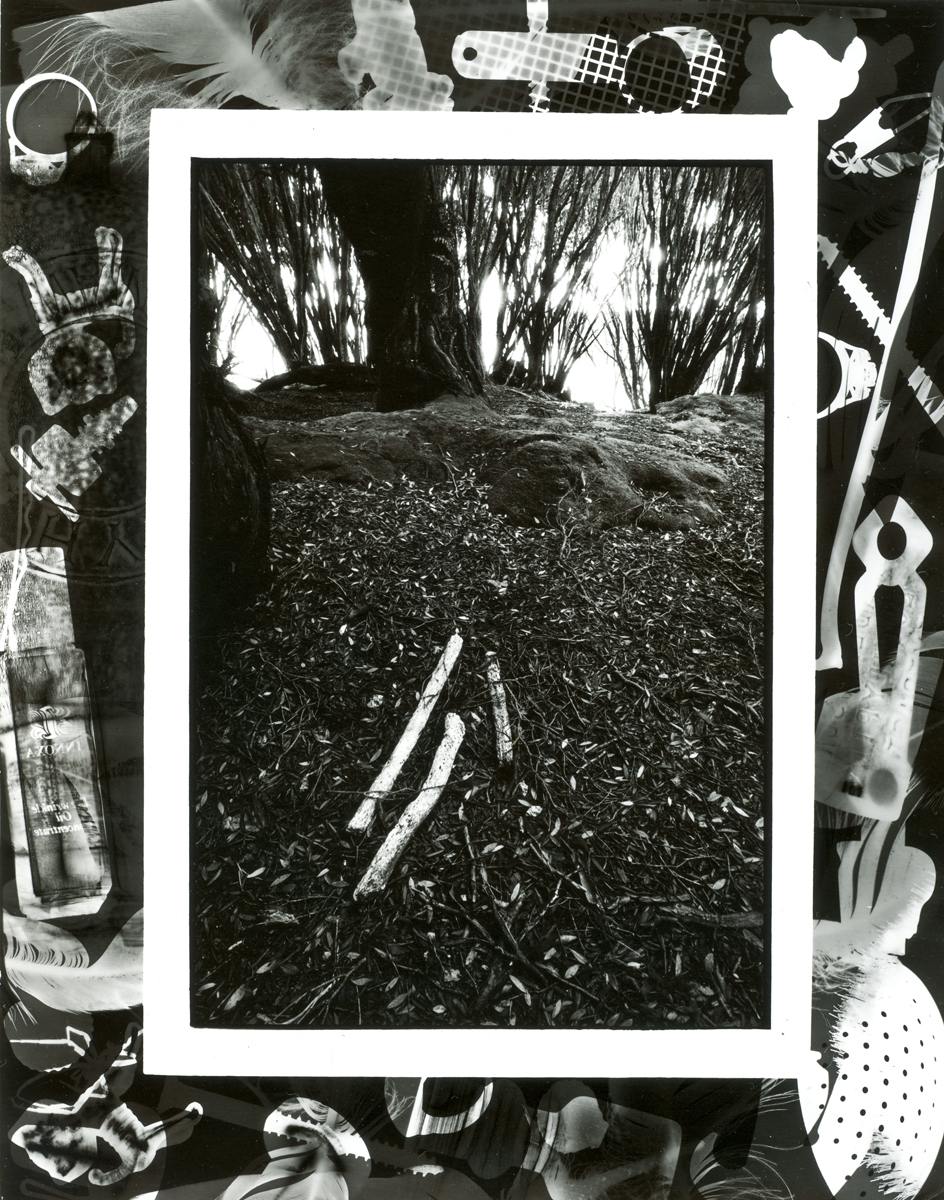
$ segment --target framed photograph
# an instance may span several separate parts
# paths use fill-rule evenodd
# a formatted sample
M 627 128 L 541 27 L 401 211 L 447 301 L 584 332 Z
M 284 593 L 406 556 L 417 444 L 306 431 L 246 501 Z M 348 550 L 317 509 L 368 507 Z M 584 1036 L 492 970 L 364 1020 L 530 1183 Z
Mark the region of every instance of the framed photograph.
M 419 0 L 159 0 L 100 10 L 3 0 L 1 211 L 0 771 L 4 954 L 4 1178 L 12 1195 L 241 1200 L 253 1195 L 514 1200 L 689 1200 L 717 1195 L 914 1200 L 941 1191 L 940 834 L 942 604 L 941 271 L 944 20 L 933 6 L 732 5 L 669 13 L 653 5 Z
M 398 1063 L 398 1073 L 427 1044 L 460 1075 L 501 1045 L 525 1074 L 534 1055 L 598 1056 L 597 1074 L 615 1051 L 650 1066 L 705 1053 L 718 1074 L 741 1053 L 795 1056 L 806 1035 L 792 1017 L 807 1006 L 809 926 L 793 902 L 798 869 L 811 861 L 807 822 L 797 821 L 797 791 L 811 795 L 813 741 L 797 746 L 806 677 L 797 667 L 805 630 L 795 614 L 779 639 L 774 613 L 813 611 L 813 569 L 795 532 L 795 463 L 812 464 L 812 417 L 805 421 L 788 399 L 811 385 L 814 358 L 794 352 L 800 329 L 814 326 L 812 257 L 786 253 L 815 223 L 811 169 L 803 180 L 804 128 L 792 119 L 705 120 L 694 137 L 673 116 L 642 121 L 632 163 L 612 159 L 610 122 L 599 122 L 575 162 L 557 163 L 559 128 L 535 137 L 521 116 L 504 118 L 508 152 L 527 144 L 528 159 L 503 161 L 488 119 L 460 116 L 466 164 L 449 162 L 457 117 L 392 115 L 356 161 L 337 157 L 350 142 L 350 114 L 155 115 L 150 143 L 154 179 L 180 178 L 174 197 L 151 207 L 150 246 L 193 247 L 190 313 L 178 290 L 188 268 L 178 251 L 152 259 L 150 345 L 178 346 L 190 334 L 192 354 L 151 353 L 149 451 L 161 463 L 181 435 L 180 396 L 191 395 L 192 477 L 177 493 L 201 509 L 160 510 L 147 531 L 149 545 L 170 554 L 179 528 L 191 528 L 191 585 L 168 594 L 157 576 L 147 618 L 146 741 L 163 749 L 146 757 L 147 878 L 160 887 L 157 863 L 173 859 L 192 882 L 149 928 L 145 1005 L 150 1055 L 165 1069 L 212 1073 L 251 1046 L 246 1064 L 332 1060 L 333 1048 Z M 271 544 L 278 563 L 280 513 L 303 526 L 301 547 L 284 553 L 284 582 L 262 590 L 233 641 L 217 617 L 248 579 L 246 481 L 224 500 L 227 478 L 195 442 L 218 415 L 203 403 L 203 344 L 232 336 L 225 319 L 201 314 L 225 253 L 234 274 L 272 253 L 273 223 L 256 215 L 278 197 L 292 231 L 318 204 L 360 243 L 368 346 L 388 346 L 378 386 L 361 365 L 336 361 L 327 372 L 354 375 L 344 413 L 310 423 L 320 391 L 303 367 L 268 394 L 266 453 L 276 467 Z M 593 391 L 613 392 L 625 340 L 635 336 L 626 296 L 644 321 L 705 319 L 701 331 L 672 330 L 724 370 L 745 307 L 763 308 L 772 383 L 755 405 L 743 461 L 698 460 L 698 432 L 725 417 L 681 406 L 674 426 L 639 397 L 620 432 L 602 404 L 547 398 L 548 416 L 520 411 L 521 390 L 486 381 L 483 400 L 471 395 L 449 304 L 493 288 L 506 298 L 504 359 L 527 351 L 542 368 L 580 352 Z M 656 828 L 633 839 L 625 826 L 653 820 L 677 815 L 675 857 L 694 850 L 706 898 L 729 888 L 716 869 L 742 833 L 740 899 L 715 907 L 633 884 Z M 663 904 L 675 917 L 652 940 L 677 977 L 705 974 L 681 1016 L 644 988 L 633 1002 L 625 996 L 642 964 L 635 908 Z M 699 735 L 726 699 L 755 719 L 743 736 L 744 776 L 713 771 Z M 718 932 L 695 943 L 699 928 L 736 930 L 731 991 L 743 986 L 750 999 L 699 1020 Z M 659 801 L 644 782 L 656 744 L 681 735 L 693 773 L 676 771 Z M 313 267 L 337 288 L 346 247 L 329 245 L 330 227 L 303 230 Z M 719 548 L 742 536 L 750 575 L 708 591 Z M 757 640 L 727 645 L 732 608 L 711 627 L 708 609 L 753 587 L 742 617 Z M 414 805 L 439 802 L 422 835 L 414 833 L 395 768 L 420 789 Z M 755 665 L 743 692 L 711 697 L 711 682 L 747 655 Z M 234 903 L 261 935 L 219 940 L 216 914 Z M 189 641 L 191 702 L 167 711 L 180 685 L 179 664 L 164 648 Z M 424 337 L 457 361 L 452 384 L 423 370 Z M 679 721 L 648 695 L 670 671 L 679 678 Z M 554 863 L 564 823 L 587 848 L 567 873 Z M 335 553 L 353 569 L 327 568 L 346 592 L 339 610 L 315 584 Z M 287 811 L 284 832 L 266 837 L 260 792 Z M 330 497 L 343 479 L 360 512 L 348 529 Z M 482 1005 L 497 937 L 505 939 L 498 995 Z M 298 976 L 313 972 L 323 1006 L 293 1004 Z M 742 472 L 752 476 L 727 527 L 719 505 Z M 502 751 L 487 677 L 491 662 L 508 729 Z M 432 308 L 418 272 L 434 221 Z M 403 306 L 429 328 L 400 353 Z M 366 242 L 378 225 L 383 245 L 400 240 L 374 273 Z M 390 476 L 394 461 L 419 509 L 416 529 Z M 474 254 L 502 261 L 494 276 L 461 278 Z M 597 728 L 601 753 L 582 764 L 580 729 Z M 309 140 L 325 157 L 285 161 L 280 152 Z M 691 559 L 681 548 L 693 530 L 718 530 Z M 628 388 L 655 387 L 663 358 L 654 343 L 648 376 Z M 361 826 L 357 778 L 380 820 Z M 635 622 L 625 595 L 637 587 L 649 597 Z M 690 276 L 690 254 L 705 256 L 703 281 Z M 190 793 L 170 786 L 196 763 Z M 692 299 L 675 296 L 682 261 Z M 610 351 L 597 351 L 609 304 Z M 251 760 L 276 735 L 276 759 Z M 653 588 L 641 559 L 667 572 Z M 272 862 L 280 904 L 262 884 Z M 230 514 L 222 532 L 212 511 L 221 502 Z M 622 939 L 629 962 L 606 962 Z M 326 503 L 332 515 L 321 533 L 315 512 Z M 604 600 L 604 574 L 623 573 Z M 430 732 L 403 747 L 424 718 Z M 739 730 L 729 719 L 725 761 Z M 554 712 L 569 701 L 577 721 Z M 395 590 L 382 600 L 377 575 Z M 677 157 L 660 160 L 668 137 Z M 441 269 L 448 248 L 458 270 Z

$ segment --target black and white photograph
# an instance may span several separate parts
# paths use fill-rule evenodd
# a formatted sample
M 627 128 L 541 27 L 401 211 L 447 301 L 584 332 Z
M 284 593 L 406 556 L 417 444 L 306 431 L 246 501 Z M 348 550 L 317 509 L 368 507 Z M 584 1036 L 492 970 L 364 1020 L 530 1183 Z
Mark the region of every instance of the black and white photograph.
M 194 159 L 192 164 L 191 577 L 191 1019 L 194 1026 L 323 1028 L 746 1029 L 769 1027 L 769 774 L 772 343 L 771 170 L 764 162 L 468 162 Z
M 942 334 L 944 11 L 930 0 L 864 6 L 748 0 L 678 11 L 628 0 L 0 0 L 0 871 L 3 937 L 2 1195 L 183 1200 L 719 1200 L 933 1200 L 944 1192 L 944 1110 L 938 1048 L 944 1045 L 944 719 L 944 338 Z

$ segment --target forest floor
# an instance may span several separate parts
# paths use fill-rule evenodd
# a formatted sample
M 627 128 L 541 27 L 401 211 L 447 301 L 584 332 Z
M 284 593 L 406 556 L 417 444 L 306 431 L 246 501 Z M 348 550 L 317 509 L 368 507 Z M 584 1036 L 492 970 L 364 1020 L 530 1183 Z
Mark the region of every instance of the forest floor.
M 688 452 L 725 471 L 730 481 L 717 524 L 669 533 L 633 525 L 601 530 L 567 521 L 532 527 L 511 524 L 485 504 L 486 489 L 470 468 L 433 487 L 410 480 L 358 488 L 298 476 L 273 484 L 272 583 L 224 636 L 195 706 L 193 1020 L 198 1025 L 319 1027 L 730 1028 L 766 1025 L 764 768 L 765 584 L 763 405 L 747 399 L 726 414 L 707 401 L 674 414 L 688 432 Z M 354 902 L 353 889 L 428 770 L 449 710 L 463 717 L 466 736 L 437 808 L 410 842 L 382 895 Z M 397 741 L 447 640 L 458 629 L 464 647 L 429 723 L 371 834 L 351 834 L 345 826 Z M 673 435 L 670 416 L 601 413 L 503 389 L 500 404 L 561 416 L 591 434 L 605 422 L 609 436 L 656 439 Z M 514 762 L 510 770 L 497 763 L 485 668 L 485 651 L 497 652 L 511 711 Z M 366 406 L 350 395 L 306 399 L 294 417 L 291 397 L 249 398 L 273 419 L 308 423 Z

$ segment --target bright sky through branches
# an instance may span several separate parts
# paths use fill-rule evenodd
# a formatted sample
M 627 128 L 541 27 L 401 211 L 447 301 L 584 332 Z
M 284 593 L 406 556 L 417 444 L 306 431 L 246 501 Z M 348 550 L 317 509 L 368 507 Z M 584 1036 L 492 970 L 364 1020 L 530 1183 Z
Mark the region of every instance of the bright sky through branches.
M 750 239 L 751 222 L 728 197 L 725 209 L 704 183 L 694 187 L 690 207 L 683 198 L 699 177 L 666 182 L 657 175 L 628 175 L 623 211 L 603 229 L 597 246 L 592 248 L 582 274 L 577 273 L 576 260 L 555 257 L 554 285 L 549 290 L 541 275 L 546 244 L 559 236 L 546 213 L 537 208 L 528 240 L 519 242 L 518 255 L 505 270 L 506 301 L 527 314 L 529 297 L 543 291 L 553 325 L 540 353 L 546 379 L 570 365 L 563 385 L 573 399 L 604 409 L 647 408 L 648 370 L 637 339 L 632 386 L 640 388 L 634 402 L 627 393 L 607 329 L 608 314 L 649 314 L 649 320 L 668 303 L 672 313 L 696 318 L 709 304 L 734 315 L 739 327 L 751 304 L 743 282 L 724 255 L 731 236 Z M 221 355 L 230 349 L 235 358 L 232 381 L 245 389 L 288 366 L 253 312 L 241 310 L 238 295 L 232 287 L 224 298 L 220 343 Z M 480 289 L 482 348 L 487 369 L 494 367 L 499 356 L 507 363 L 529 363 L 523 327 L 516 337 L 503 296 L 499 273 L 493 270 Z M 315 267 L 323 303 L 336 308 L 340 301 L 338 267 L 325 245 Z M 718 390 L 730 348 L 729 337 L 698 385 L 701 391 Z M 673 265 L 671 230 L 687 240 L 691 257 Z M 282 285 L 294 308 L 295 280 L 290 266 L 282 265 Z M 481 194 L 491 199 L 496 195 L 496 179 L 486 170 L 479 179 Z M 669 203 L 677 205 L 677 215 L 659 229 L 658 214 Z M 661 266 L 668 258 L 670 287 L 658 283 Z M 640 198 L 654 183 L 670 191 L 655 191 L 646 205 Z M 718 173 L 721 188 L 732 181 L 722 168 Z M 579 224 L 567 238 L 581 237 Z M 460 255 L 466 254 L 465 237 L 461 237 Z M 503 350 L 499 325 L 505 329 Z M 762 299 L 755 311 L 763 315 Z

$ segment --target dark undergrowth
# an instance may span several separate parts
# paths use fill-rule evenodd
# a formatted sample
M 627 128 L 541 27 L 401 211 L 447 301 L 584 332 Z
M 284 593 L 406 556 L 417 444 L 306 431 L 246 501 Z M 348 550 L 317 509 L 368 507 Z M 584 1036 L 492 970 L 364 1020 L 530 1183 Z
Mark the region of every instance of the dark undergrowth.
M 216 647 L 195 712 L 193 1018 L 197 1024 L 335 1027 L 746 1027 L 766 1024 L 764 894 L 764 546 L 761 466 L 746 448 L 713 446 L 716 456 L 739 454 L 723 522 L 711 529 L 665 534 L 640 529 L 518 528 L 490 512 L 472 472 L 431 490 L 411 483 L 363 490 L 302 481 L 279 486 L 274 494 L 273 584 Z M 387 832 L 425 777 L 448 710 L 461 714 L 467 733 L 438 807 L 408 846 L 382 896 L 354 903 L 352 892 Z M 352 835 L 344 828 L 402 731 L 447 639 L 458 628 L 465 646 L 425 732 L 370 835 Z M 499 770 L 485 676 L 485 651 L 496 651 L 508 692 L 514 742 L 514 767 Z

